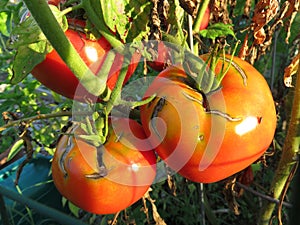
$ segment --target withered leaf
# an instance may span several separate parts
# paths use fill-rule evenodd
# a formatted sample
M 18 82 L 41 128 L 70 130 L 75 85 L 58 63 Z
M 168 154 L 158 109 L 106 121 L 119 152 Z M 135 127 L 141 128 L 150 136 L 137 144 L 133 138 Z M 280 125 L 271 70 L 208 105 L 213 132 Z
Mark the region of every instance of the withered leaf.
M 297 69 L 298 71 L 300 57 L 300 53 L 298 53 L 293 59 L 291 63 L 285 68 L 284 75 L 284 82 L 285 86 L 289 87 L 293 87 L 292 82 L 292 77 L 295 73 L 296 75 Z

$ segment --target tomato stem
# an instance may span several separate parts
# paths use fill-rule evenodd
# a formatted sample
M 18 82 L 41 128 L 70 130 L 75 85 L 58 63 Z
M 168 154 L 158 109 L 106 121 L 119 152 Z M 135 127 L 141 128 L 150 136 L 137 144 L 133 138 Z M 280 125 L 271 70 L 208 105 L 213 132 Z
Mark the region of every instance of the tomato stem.
M 0 127 L 0 132 L 3 131 L 8 128 L 15 126 L 17 126 L 23 122 L 28 124 L 33 122 L 37 120 L 50 119 L 50 118 L 63 117 L 67 116 L 70 117 L 75 114 L 74 113 L 75 112 L 67 111 L 63 111 L 61 112 L 52 113 L 46 114 L 39 114 L 35 116 L 25 118 L 17 120 L 11 121 Z M 76 113 L 78 115 L 84 115 L 89 114 L 86 112 L 78 112 L 78 114 Z
M 46 1 L 34 0 L 24 0 L 25 3 L 39 26 L 51 44 L 63 60 L 85 88 L 91 93 L 98 96 L 104 92 L 106 87 L 106 80 L 102 80 L 94 76 L 94 74 L 88 67 L 81 58 L 72 44 L 68 39 L 50 9 Z
M 124 55 L 124 59 L 121 70 L 114 88 L 108 101 L 106 107 L 106 113 L 109 114 L 112 110 L 116 102 L 120 98 L 121 92 L 122 87 L 127 73 L 128 67 L 129 63 L 130 65 L 130 60 L 132 56 L 132 54 L 127 47 Z
M 283 145 L 282 154 L 269 190 L 269 194 L 275 199 L 283 198 L 284 192 L 284 188 L 288 180 L 289 176 L 292 171 L 294 167 L 298 162 L 300 142 L 300 128 L 299 124 L 300 118 L 300 66 L 297 71 L 296 83 L 294 91 L 293 105 L 290 119 L 286 137 Z M 259 219 L 259 225 L 267 225 L 271 219 L 275 207 L 275 203 L 268 202 L 261 209 L 261 215 Z M 296 187 L 299 187 L 298 183 Z
M 156 94 L 155 94 L 151 95 L 152 96 L 146 98 L 146 99 L 139 101 L 126 101 L 121 99 L 117 100 L 117 102 L 118 104 L 126 106 L 131 108 L 132 109 L 136 108 L 137 107 L 142 106 L 142 105 L 150 103 L 156 96 Z
M 71 12 L 80 8 L 82 8 L 82 3 L 80 3 L 80 4 L 72 6 L 73 7 L 68 7 L 61 11 L 61 15 L 65 15 Z

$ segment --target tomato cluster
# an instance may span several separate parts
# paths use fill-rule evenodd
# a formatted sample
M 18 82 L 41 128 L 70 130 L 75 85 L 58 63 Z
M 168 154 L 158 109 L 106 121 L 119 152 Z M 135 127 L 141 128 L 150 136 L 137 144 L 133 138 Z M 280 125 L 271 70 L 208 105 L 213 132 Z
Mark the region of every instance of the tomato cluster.
M 88 141 L 87 134 L 80 125 L 75 124 L 59 139 L 52 163 L 52 174 L 55 185 L 62 195 L 81 208 L 92 213 L 103 214 L 115 213 L 126 208 L 140 199 L 154 182 L 156 174 L 156 162 L 161 159 L 172 169 L 191 181 L 209 183 L 222 180 L 246 168 L 262 156 L 272 141 L 276 126 L 276 113 L 272 96 L 267 83 L 262 75 L 250 64 L 236 57 L 230 62 L 230 56 L 226 56 L 226 60 L 218 60 L 214 68 L 214 73 L 218 76 L 224 68 L 229 68 L 223 76 L 217 89 L 207 93 L 203 91 L 196 85 L 197 81 L 180 65 L 168 65 L 171 60 L 168 48 L 160 41 L 157 46 L 158 53 L 156 59 L 147 62 L 149 66 L 160 72 L 147 89 L 144 95 L 144 100 L 151 96 L 156 96 L 153 100 L 139 108 L 141 124 L 132 119 L 110 117 L 106 141 L 97 147 Z M 36 66 L 32 72 L 33 76 L 50 89 L 66 97 L 80 101 L 98 98 L 84 88 L 55 50 L 46 55 L 45 61 Z M 103 37 L 96 40 L 89 40 L 82 31 L 68 29 L 65 33 L 85 63 L 96 74 L 101 68 L 108 52 L 112 48 L 109 42 Z M 116 54 L 107 81 L 107 87 L 112 90 L 115 86 L 124 59 L 121 54 Z M 141 55 L 137 52 L 133 57 L 126 74 L 125 82 L 129 80 L 136 68 Z M 209 23 L 209 8 L 199 29 L 205 29 Z M 204 61 L 208 60 L 208 55 L 200 56 Z

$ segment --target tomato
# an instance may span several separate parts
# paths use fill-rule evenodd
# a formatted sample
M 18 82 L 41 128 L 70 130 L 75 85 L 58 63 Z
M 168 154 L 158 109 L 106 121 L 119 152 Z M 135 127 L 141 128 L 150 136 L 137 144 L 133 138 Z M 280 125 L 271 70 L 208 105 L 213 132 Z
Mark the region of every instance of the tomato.
M 156 173 L 156 157 L 149 143 L 145 139 L 145 134 L 140 124 L 133 120 L 122 118 L 124 119 L 114 119 L 113 124 L 115 125 L 110 127 L 108 139 L 105 144 L 97 148 L 76 135 L 83 133 L 78 126 L 72 127 L 72 132 L 76 136 L 65 135 L 59 140 L 57 148 L 55 152 L 52 164 L 52 175 L 54 183 L 61 194 L 77 206 L 89 212 L 99 214 L 112 214 L 124 209 L 140 199 L 148 189 L 154 180 Z
M 53 5 L 58 6 L 60 2 L 63 2 L 60 0 L 48 0 L 48 4 L 52 4 Z
M 68 98 L 83 101 L 88 98 L 93 100 L 98 99 L 92 94 L 91 94 L 81 85 L 76 77 L 67 66 L 55 50 L 54 50 L 47 54 L 45 60 L 36 66 L 32 71 L 32 75 L 44 85 L 55 92 Z M 87 39 L 85 34 L 74 30 L 68 29 L 65 33 L 68 38 L 75 48 L 83 60 L 91 69 L 95 74 L 99 71 L 106 57 L 106 53 L 111 50 L 111 46 L 107 40 L 103 37 L 95 41 Z M 108 78 L 107 84 L 110 89 L 114 88 L 118 76 L 123 62 L 123 56 L 117 53 Z M 124 83 L 128 80 L 135 70 L 139 62 L 140 54 L 136 53 L 133 57 L 132 62 L 129 66 Z
M 163 41 L 159 41 L 157 45 L 157 56 L 156 58 L 155 56 L 153 61 L 148 61 L 147 64 L 153 69 L 157 71 L 161 71 L 167 67 L 168 65 L 168 61 L 171 62 L 171 59 L 170 52 L 166 45 L 165 45 Z
M 207 183 L 219 181 L 242 170 L 258 159 L 266 150 L 272 141 L 276 126 L 276 113 L 273 98 L 266 80 L 252 65 L 234 56 L 233 63 L 221 83 L 221 87 L 217 90 L 208 94 L 204 94 L 190 86 L 185 71 L 179 66 L 173 66 L 165 70 L 158 75 L 145 93 L 145 97 L 156 93 L 157 97 L 151 102 L 141 107 L 141 121 L 147 136 L 160 157 L 174 170 L 183 176 L 193 181 Z M 223 63 L 219 60 L 216 67 L 216 75 L 221 69 Z M 229 63 L 225 62 L 225 69 Z
M 201 22 L 199 30 L 203 30 L 206 29 L 209 23 L 210 17 L 210 9 L 211 8 L 207 7 L 204 14 L 203 18 Z

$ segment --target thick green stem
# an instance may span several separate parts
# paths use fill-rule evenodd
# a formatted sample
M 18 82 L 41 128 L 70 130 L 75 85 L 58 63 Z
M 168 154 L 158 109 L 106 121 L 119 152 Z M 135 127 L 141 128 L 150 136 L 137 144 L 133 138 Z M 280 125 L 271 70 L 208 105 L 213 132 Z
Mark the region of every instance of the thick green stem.
M 109 114 L 113 108 L 115 104 L 121 96 L 121 90 L 123 86 L 124 81 L 127 73 L 129 63 L 130 63 L 131 58 L 131 54 L 125 54 L 124 57 L 124 61 L 119 75 L 115 86 L 113 90 L 112 91 L 109 101 L 107 102 L 106 109 L 106 113 Z
M 274 199 L 279 199 L 282 195 L 285 184 L 286 183 L 295 163 L 297 163 L 297 156 L 299 151 L 300 141 L 300 66 L 297 73 L 296 83 L 294 93 L 293 106 L 291 116 L 287 133 L 282 151 L 282 154 L 270 188 L 269 193 Z M 268 225 L 273 213 L 275 207 L 275 203 L 268 202 L 261 210 L 261 215 L 259 219 L 259 225 Z
M 197 33 L 198 31 L 199 33 L 200 26 L 206 10 L 209 4 L 209 1 L 211 0 L 205 0 L 201 2 L 203 3 L 202 4 L 200 10 L 199 10 L 193 25 L 193 32 Z
M 66 36 L 56 20 L 48 5 L 46 1 L 34 0 L 24 0 L 25 3 L 30 11 L 32 15 L 47 38 L 51 44 L 60 56 L 70 69 L 80 81 L 85 88 L 91 93 L 97 96 L 103 93 L 106 87 L 106 81 L 95 77 L 93 73 L 87 66 L 84 62 L 79 55 L 76 50 Z

